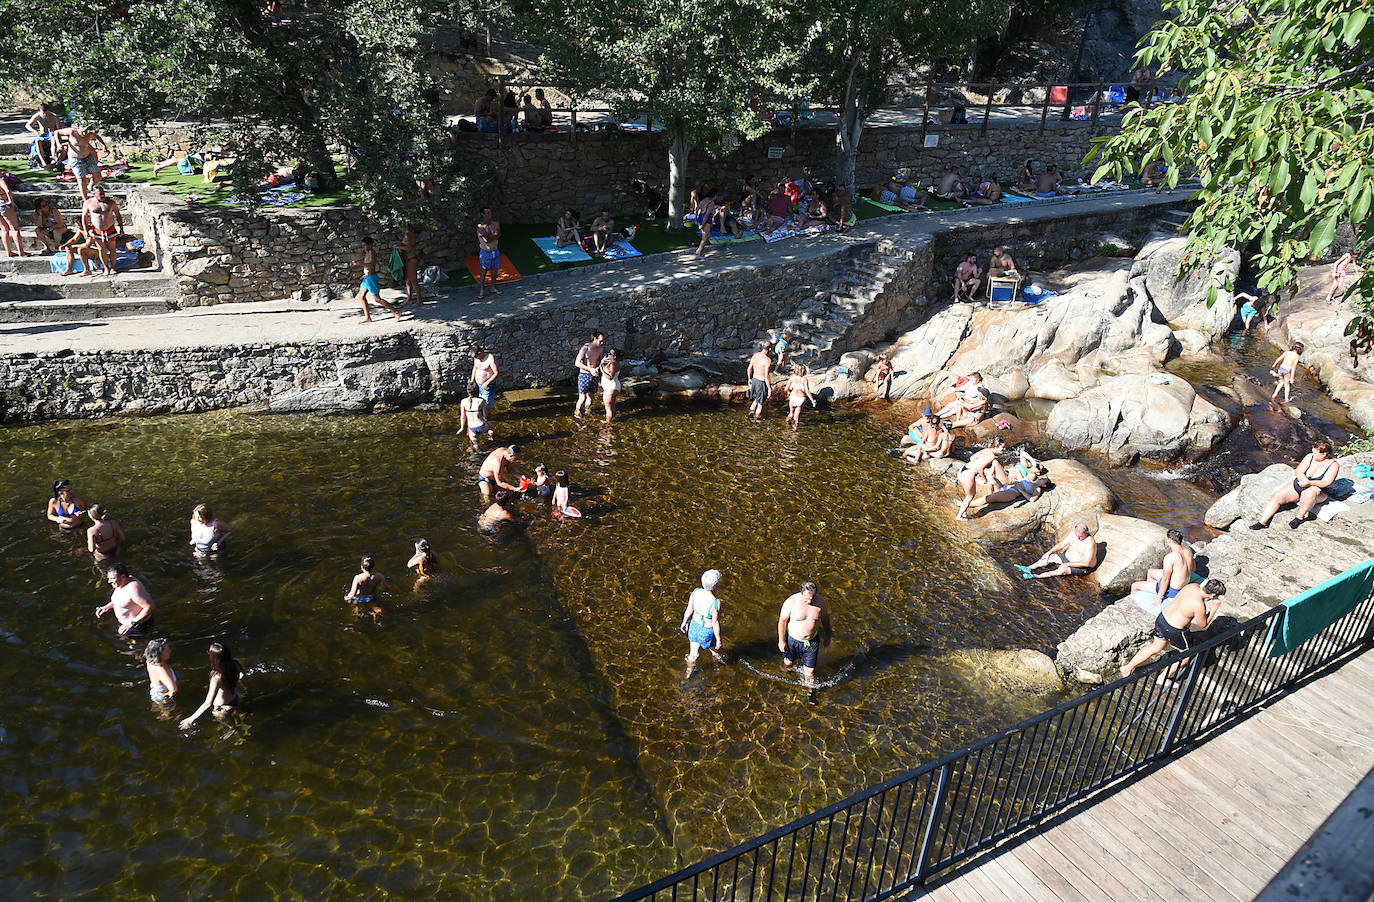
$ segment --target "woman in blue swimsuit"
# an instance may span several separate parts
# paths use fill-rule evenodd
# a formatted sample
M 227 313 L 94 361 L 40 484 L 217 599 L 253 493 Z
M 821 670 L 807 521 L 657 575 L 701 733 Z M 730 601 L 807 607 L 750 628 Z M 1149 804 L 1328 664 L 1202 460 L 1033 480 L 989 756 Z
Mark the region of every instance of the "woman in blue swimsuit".
M 53 482 L 53 494 L 47 505 L 46 515 L 49 520 L 55 522 L 63 529 L 74 529 L 80 526 L 82 517 L 87 507 L 86 502 L 74 493 L 70 482 L 64 478 Z
M 156 703 L 163 704 L 171 701 L 177 690 L 177 679 L 175 671 L 167 665 L 171 652 L 170 646 L 166 639 L 158 638 L 149 641 L 145 649 L 145 663 L 150 682 L 149 689 L 151 700 Z

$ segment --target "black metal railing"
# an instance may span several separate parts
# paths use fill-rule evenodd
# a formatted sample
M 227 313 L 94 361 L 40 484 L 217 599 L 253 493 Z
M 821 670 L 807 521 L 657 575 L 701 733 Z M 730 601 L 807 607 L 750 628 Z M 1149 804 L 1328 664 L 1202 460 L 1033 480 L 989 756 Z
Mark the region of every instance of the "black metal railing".
M 1111 784 L 1137 773 L 1282 694 L 1320 670 L 1374 643 L 1374 597 L 1372 593 L 1346 614 L 1287 655 L 1271 657 L 1271 630 L 1285 611 L 1281 606 L 1219 635 L 1179 656 L 1173 656 L 1009 729 L 622 896 L 616 902 L 648 899 L 685 900 L 883 900 L 978 854 Z

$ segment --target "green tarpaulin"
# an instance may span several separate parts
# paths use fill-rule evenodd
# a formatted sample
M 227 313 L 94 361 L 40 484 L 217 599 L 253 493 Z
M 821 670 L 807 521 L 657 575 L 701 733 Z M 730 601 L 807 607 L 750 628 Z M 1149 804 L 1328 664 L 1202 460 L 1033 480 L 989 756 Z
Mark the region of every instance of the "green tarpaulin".
M 1271 657 L 1279 657 L 1297 648 L 1348 613 L 1369 597 L 1374 586 L 1374 558 L 1285 602 L 1270 627 Z

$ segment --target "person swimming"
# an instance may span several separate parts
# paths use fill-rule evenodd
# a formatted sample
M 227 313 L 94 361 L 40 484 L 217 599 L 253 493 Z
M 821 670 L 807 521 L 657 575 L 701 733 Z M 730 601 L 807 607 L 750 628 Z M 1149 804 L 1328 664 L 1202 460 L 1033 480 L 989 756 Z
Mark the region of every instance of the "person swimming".
M 371 555 L 362 557 L 360 564 L 361 572 L 354 577 L 349 591 L 344 597 L 345 602 L 357 605 L 367 603 L 374 603 L 378 601 L 382 593 L 391 590 L 384 575 L 374 572 L 375 561 Z
M 180 729 L 186 730 L 209 709 L 217 719 L 227 719 L 237 708 L 240 702 L 240 683 L 243 673 L 242 667 L 233 657 L 230 648 L 218 642 L 213 642 L 207 652 L 210 662 L 211 675 L 205 699 L 195 712 L 180 722 Z
M 151 701 L 160 704 L 169 703 L 177 690 L 177 677 L 175 671 L 167 665 L 172 650 L 166 639 L 156 638 L 149 641 L 145 649 L 145 664 L 150 681 L 149 690 Z

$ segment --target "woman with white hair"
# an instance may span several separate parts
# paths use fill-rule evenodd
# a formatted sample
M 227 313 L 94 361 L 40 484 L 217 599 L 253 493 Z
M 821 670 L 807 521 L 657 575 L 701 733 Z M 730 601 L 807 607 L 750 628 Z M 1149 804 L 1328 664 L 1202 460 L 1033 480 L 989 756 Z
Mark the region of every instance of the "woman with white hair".
M 692 591 L 679 629 L 688 636 L 690 645 L 686 658 L 689 676 L 701 649 L 709 650 L 718 663 L 724 660 L 719 650 L 723 644 L 720 625 L 720 601 L 714 593 L 722 578 L 719 570 L 711 569 L 702 574 L 701 587 Z

